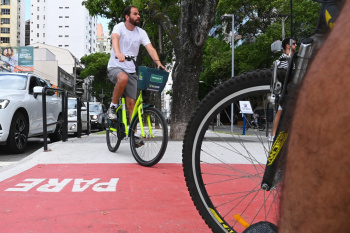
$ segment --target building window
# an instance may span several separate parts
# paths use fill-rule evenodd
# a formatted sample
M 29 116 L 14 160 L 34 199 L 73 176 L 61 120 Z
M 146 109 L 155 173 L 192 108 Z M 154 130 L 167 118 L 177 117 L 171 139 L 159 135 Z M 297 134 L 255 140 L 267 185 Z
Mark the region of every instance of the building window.
M 41 10 L 39 9 L 41 8 L 37 7 L 37 11 Z
M 1 18 L 1 24 L 10 24 L 10 18 Z
M 69 16 L 65 16 L 65 18 L 69 18 Z
M 39 37 L 39 33 L 37 33 L 37 37 Z
M 59 18 L 63 18 L 63 16 L 59 16 Z
M 0 37 L 0 42 L 3 43 L 10 43 L 10 38 L 8 37 Z
M 10 15 L 10 9 L 1 9 L 1 14 L 8 15 Z
M 39 15 L 37 15 L 37 20 L 39 20 Z
M 65 37 L 69 37 L 69 35 L 65 35 Z
M 10 28 L 1 28 L 1 33 L 4 33 L 9 34 L 10 32 Z
M 37 24 L 37 28 L 39 29 L 39 24 Z
M 10 0 L 1 0 L 1 5 L 10 5 Z

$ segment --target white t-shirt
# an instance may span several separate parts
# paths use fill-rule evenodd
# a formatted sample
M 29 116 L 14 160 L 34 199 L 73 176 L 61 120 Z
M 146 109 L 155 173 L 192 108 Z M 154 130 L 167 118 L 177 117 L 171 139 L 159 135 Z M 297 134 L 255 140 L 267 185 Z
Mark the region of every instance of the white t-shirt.
M 139 48 L 142 43 L 145 46 L 150 43 L 151 43 L 146 31 L 136 26 L 133 31 L 128 30 L 125 26 L 124 21 L 114 26 L 112 33 L 116 33 L 120 36 L 119 40 L 119 44 L 120 52 L 126 56 L 135 56 L 135 61 L 139 52 Z M 108 68 L 113 67 L 118 67 L 129 73 L 135 73 L 135 66 L 133 61 L 128 61 L 120 62 L 116 57 L 115 52 L 112 47 L 110 59 L 108 64 Z

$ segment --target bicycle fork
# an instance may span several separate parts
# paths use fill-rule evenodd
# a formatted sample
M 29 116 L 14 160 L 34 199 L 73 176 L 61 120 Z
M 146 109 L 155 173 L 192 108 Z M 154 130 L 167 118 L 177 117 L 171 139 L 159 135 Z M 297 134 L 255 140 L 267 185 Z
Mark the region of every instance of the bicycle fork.
M 282 98 L 281 102 L 286 102 L 286 85 L 289 84 L 289 94 L 291 97 L 296 86 L 297 86 L 301 83 L 304 77 L 309 63 L 311 59 L 324 42 L 324 35 L 317 34 L 305 40 L 304 40 L 297 55 L 296 68 L 292 79 L 289 78 L 292 76 L 291 67 L 293 67 L 293 60 L 292 58 L 289 64 L 289 69 L 287 73 L 282 94 Z M 272 187 L 273 189 L 274 181 L 279 182 L 276 179 L 278 175 L 279 162 L 281 159 L 280 153 L 287 139 L 288 135 L 287 130 L 283 129 L 282 130 L 278 129 L 277 132 L 278 132 L 277 136 L 269 153 L 268 159 L 265 170 L 261 186 L 263 190 L 269 191 Z M 285 115 L 283 110 L 281 120 L 289 117 Z M 286 124 L 282 124 L 282 125 L 277 128 L 281 128 Z M 277 80 L 274 76 L 274 81 Z M 276 75 L 276 72 L 273 73 Z

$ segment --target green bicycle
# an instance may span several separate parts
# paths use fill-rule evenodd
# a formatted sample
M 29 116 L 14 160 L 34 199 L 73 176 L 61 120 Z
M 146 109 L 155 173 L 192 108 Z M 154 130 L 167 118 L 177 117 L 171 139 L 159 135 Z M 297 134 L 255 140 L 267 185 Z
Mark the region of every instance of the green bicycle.
M 144 67 L 139 67 L 139 75 L 138 88 L 140 91 L 132 115 L 132 119 L 129 126 L 128 124 L 125 98 L 123 95 L 119 103 L 120 103 L 116 111 L 118 117 L 115 121 L 108 120 L 108 124 L 106 128 L 106 137 L 108 149 L 112 152 L 117 151 L 123 138 L 130 138 L 130 147 L 134 158 L 140 165 L 148 167 L 155 165 L 161 160 L 166 150 L 168 141 L 168 127 L 165 119 L 162 113 L 158 109 L 151 105 L 144 103 L 143 96 L 143 92 L 147 90 L 161 92 L 165 86 L 168 76 L 168 72 Z M 127 56 L 126 60 L 135 62 L 131 56 Z

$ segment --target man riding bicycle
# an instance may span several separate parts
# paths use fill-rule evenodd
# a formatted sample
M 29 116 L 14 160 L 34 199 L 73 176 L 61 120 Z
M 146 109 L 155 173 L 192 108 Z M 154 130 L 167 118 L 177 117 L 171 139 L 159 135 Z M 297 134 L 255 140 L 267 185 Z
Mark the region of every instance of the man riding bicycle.
M 137 88 L 138 76 L 137 76 L 134 62 L 128 62 L 125 60 L 125 56 L 133 56 L 136 58 L 139 52 L 140 45 L 143 44 L 151 57 L 158 67 L 165 69 L 159 59 L 157 52 L 154 47 L 153 47 L 147 34 L 144 30 L 138 27 L 140 20 L 140 15 L 138 9 L 134 6 L 129 6 L 124 9 L 123 14 L 126 22 L 122 22 L 114 26 L 111 37 L 112 43 L 112 47 L 107 71 L 109 79 L 115 84 L 111 103 L 107 113 L 110 120 L 114 120 L 117 119 L 116 110 L 118 101 L 123 93 L 126 97 L 126 106 L 129 113 L 132 113 L 134 107 L 137 94 Z M 132 116 L 129 114 L 130 122 Z

